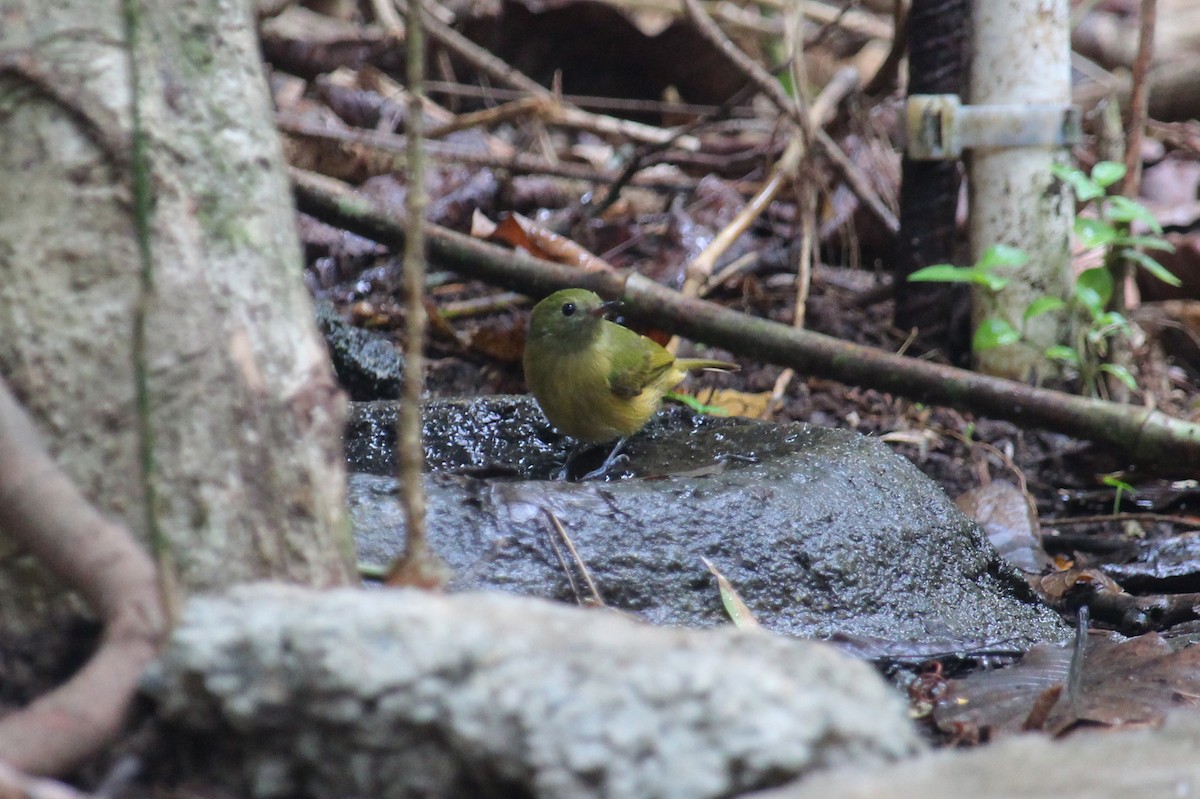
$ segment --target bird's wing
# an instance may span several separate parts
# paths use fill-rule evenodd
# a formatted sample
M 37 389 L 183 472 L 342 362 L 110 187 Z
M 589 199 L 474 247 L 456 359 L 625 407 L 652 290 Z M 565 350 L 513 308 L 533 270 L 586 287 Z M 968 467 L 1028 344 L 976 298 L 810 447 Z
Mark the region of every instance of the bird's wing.
M 671 366 L 675 359 L 673 355 L 655 342 L 624 327 L 614 325 L 609 331 L 612 337 L 613 355 L 609 377 L 609 387 L 618 398 L 629 399 L 639 395 L 645 388 L 663 375 Z

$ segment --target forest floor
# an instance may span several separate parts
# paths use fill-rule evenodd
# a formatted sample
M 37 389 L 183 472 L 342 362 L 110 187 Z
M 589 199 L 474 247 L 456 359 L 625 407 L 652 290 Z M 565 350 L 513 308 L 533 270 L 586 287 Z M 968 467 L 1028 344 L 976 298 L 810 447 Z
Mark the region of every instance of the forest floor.
M 891 17 L 854 9 L 804 23 L 804 70 L 790 70 L 817 88 L 803 107 L 828 139 L 797 150 L 799 113 L 766 70 L 727 61 L 690 2 L 687 16 L 656 17 L 618 4 L 582 0 L 544 9 L 510 1 L 496 16 L 461 17 L 464 39 L 434 25 L 425 120 L 430 223 L 583 269 L 624 269 L 694 295 L 697 264 L 705 299 L 740 312 L 914 358 L 966 367 L 969 309 L 966 293 L 951 294 L 911 330 L 894 326 L 894 280 L 901 248 L 897 231 L 902 107 Z M 1172 462 L 1137 466 L 1113 447 L 956 408 L 917 402 L 887 391 L 801 374 L 752 358 L 739 358 L 741 372 L 703 377 L 700 399 L 757 419 L 845 428 L 883 439 L 954 496 L 977 492 L 968 505 L 994 540 L 1016 537 L 1048 566 L 1032 583 L 1072 621 L 1080 604 L 1089 604 L 1094 625 L 1134 636 L 1162 631 L 1185 641 L 1200 625 L 1199 484 Z M 381 26 L 291 10 L 265 24 L 263 34 L 287 157 L 292 167 L 345 182 L 400 219 L 408 189 L 398 157 L 405 149 L 406 92 L 395 51 Z M 1158 256 L 1184 283 L 1177 290 L 1140 278 L 1127 314 L 1135 324 L 1120 346 L 1137 388 L 1101 387 L 1130 403 L 1194 422 L 1200 415 L 1200 339 L 1193 330 L 1196 265 L 1200 140 L 1194 123 L 1155 124 L 1137 146 L 1145 169 L 1140 199 L 1161 222 L 1176 252 Z M 434 259 L 430 259 L 425 308 L 431 319 L 426 371 L 429 394 L 451 396 L 526 392 L 520 365 L 530 299 L 501 279 L 487 285 Z M 300 215 L 309 286 L 316 298 L 331 301 L 345 319 L 402 345 L 404 325 L 401 254 L 322 219 Z M 785 27 L 798 20 L 765 14 L 751 27 L 718 19 L 753 62 L 787 64 Z M 1093 125 L 1074 154 L 1086 171 L 1102 159 L 1106 131 Z M 483 62 L 481 45 L 554 92 Z M 996 484 L 1017 487 L 982 512 L 978 492 Z M 949 198 L 964 242 L 966 193 L 961 187 Z M 1079 272 L 1099 263 L 1096 250 L 1075 252 Z

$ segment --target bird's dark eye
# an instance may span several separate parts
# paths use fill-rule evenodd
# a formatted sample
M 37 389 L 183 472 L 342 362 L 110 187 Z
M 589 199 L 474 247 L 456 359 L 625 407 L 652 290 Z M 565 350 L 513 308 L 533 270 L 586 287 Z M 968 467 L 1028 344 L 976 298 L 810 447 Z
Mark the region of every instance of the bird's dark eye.
M 576 309 L 576 305 L 572 302 L 565 302 L 562 307 L 562 314 L 567 317 L 571 316 L 575 313 Z

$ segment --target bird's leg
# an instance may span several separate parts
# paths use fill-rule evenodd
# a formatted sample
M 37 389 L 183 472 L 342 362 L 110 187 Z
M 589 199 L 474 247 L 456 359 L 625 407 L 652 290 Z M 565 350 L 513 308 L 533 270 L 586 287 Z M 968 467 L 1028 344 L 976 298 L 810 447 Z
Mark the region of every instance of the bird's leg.
M 588 480 L 605 476 L 613 467 L 628 458 L 620 452 L 627 441 L 628 437 L 621 437 L 599 467 L 577 478 L 579 480 Z M 585 442 L 579 442 L 568 455 L 562 467 L 554 477 L 558 480 L 570 480 L 571 469 L 577 459 L 585 453 L 597 448 L 593 445 Z
M 568 454 L 560 470 L 555 476 L 556 480 L 565 480 L 569 479 L 570 473 L 570 467 L 578 455 L 587 448 L 586 442 L 575 445 Z
M 628 436 L 619 439 L 616 444 L 600 466 L 582 476 L 580 480 L 587 480 L 594 479 L 605 476 L 614 466 L 623 461 L 628 459 L 627 455 L 622 454 L 622 450 L 628 440 Z

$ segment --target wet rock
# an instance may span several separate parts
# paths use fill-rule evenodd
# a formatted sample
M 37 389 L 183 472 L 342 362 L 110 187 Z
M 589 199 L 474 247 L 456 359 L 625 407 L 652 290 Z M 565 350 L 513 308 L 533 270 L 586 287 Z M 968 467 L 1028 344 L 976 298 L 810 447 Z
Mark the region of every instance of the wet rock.
M 353 400 L 365 400 L 385 396 L 398 396 L 403 378 L 403 357 L 389 338 L 381 334 L 361 329 L 350 324 L 339 315 L 332 303 L 326 300 L 317 303 L 317 324 L 326 340 L 338 380 Z
M 933 482 L 879 441 L 841 430 L 693 416 L 680 410 L 665 412 L 627 445 L 628 460 L 615 480 L 578 482 L 550 481 L 569 449 L 527 397 L 503 397 L 478 400 L 432 402 L 426 410 L 430 542 L 455 573 L 452 590 L 495 589 L 574 602 L 593 601 L 589 581 L 605 604 L 662 625 L 709 626 L 729 623 L 704 558 L 728 578 L 759 621 L 772 630 L 804 637 L 861 636 L 895 642 L 910 654 L 927 642 L 931 653 L 1001 647 L 1017 649 L 1067 634 L 1059 616 L 1037 601 L 1025 582 Z M 392 477 L 353 473 L 349 498 L 362 560 L 385 564 L 403 545 L 403 523 Z M 387 473 L 394 412 L 388 404 L 357 407 L 348 445 L 354 469 Z M 570 544 L 554 529 L 550 514 L 562 525 Z
M 707 799 L 769 787 L 828 766 L 880 764 L 923 749 L 900 698 L 867 666 L 823 644 L 783 639 L 757 630 L 662 630 L 604 610 L 584 610 L 500 593 L 442 596 L 411 590 L 323 592 L 276 585 L 239 587 L 223 598 L 194 598 L 143 686 L 173 729 L 166 732 L 172 752 L 203 752 L 201 771 L 235 796 L 485 797 Z

